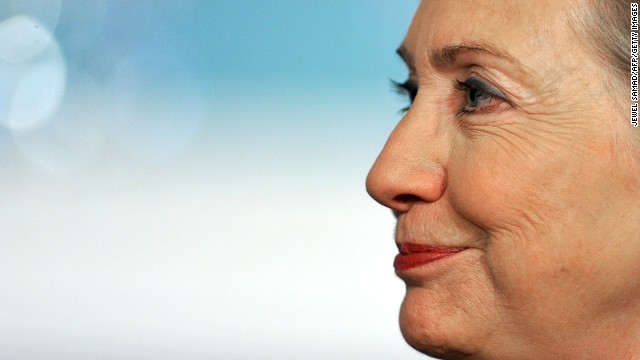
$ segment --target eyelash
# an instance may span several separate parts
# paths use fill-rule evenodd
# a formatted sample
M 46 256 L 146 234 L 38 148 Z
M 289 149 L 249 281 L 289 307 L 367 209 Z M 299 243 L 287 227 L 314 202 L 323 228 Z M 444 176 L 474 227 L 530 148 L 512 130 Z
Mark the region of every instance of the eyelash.
M 456 112 L 456 118 L 468 114 L 476 113 L 478 110 L 487 112 L 498 105 L 491 105 L 482 107 L 482 105 L 477 106 L 473 109 L 467 109 L 470 98 L 471 92 L 475 92 L 475 99 L 481 98 L 484 104 L 491 104 L 495 99 L 509 103 L 504 94 L 496 94 L 500 90 L 495 90 L 478 79 L 474 77 L 469 77 L 464 81 L 454 80 L 453 87 L 458 90 L 465 92 L 467 97 L 465 105 Z M 418 87 L 416 83 L 410 79 L 402 83 L 391 81 L 396 93 L 408 97 L 410 105 L 400 110 L 401 113 L 406 113 L 410 108 L 414 101 L 418 91 Z
M 414 101 L 418 91 L 418 87 L 416 83 L 411 80 L 407 80 L 403 83 L 391 80 L 393 90 L 398 94 L 409 99 L 409 105 L 399 110 L 399 112 L 403 114 L 407 112 L 410 108 Z

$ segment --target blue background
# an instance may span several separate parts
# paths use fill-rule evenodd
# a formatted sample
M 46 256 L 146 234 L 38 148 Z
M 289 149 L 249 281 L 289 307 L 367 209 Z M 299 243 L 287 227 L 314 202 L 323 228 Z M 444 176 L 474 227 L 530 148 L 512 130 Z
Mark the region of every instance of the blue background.
M 396 320 L 405 285 L 393 275 L 393 215 L 365 195 L 364 178 L 406 103 L 390 91 L 389 79 L 403 80 L 407 72 L 395 53 L 418 1 L 214 1 L 0 0 L 0 249 L 0 357 L 16 359 L 150 358 L 227 359 L 370 359 L 425 358 L 403 343 Z

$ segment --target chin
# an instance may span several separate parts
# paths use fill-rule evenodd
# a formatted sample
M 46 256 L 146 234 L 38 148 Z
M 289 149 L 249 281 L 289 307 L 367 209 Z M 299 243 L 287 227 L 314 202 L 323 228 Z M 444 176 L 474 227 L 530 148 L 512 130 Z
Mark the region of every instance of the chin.
M 437 311 L 442 308 L 438 304 L 430 303 L 428 297 L 420 296 L 424 289 L 415 290 L 407 289 L 407 293 L 403 302 L 400 313 L 400 328 L 405 341 L 416 350 L 429 356 L 441 359 L 480 359 L 470 351 L 471 339 L 466 339 L 466 334 L 459 331 L 466 326 L 462 327 L 454 308 L 443 312 Z

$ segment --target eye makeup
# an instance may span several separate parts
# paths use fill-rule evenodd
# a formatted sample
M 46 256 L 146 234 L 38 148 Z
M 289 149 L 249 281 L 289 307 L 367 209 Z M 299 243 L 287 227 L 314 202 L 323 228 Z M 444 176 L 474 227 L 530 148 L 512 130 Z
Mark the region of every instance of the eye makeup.
M 490 112 L 502 104 L 511 104 L 508 98 L 503 92 L 477 77 L 472 74 L 463 81 L 457 80 L 453 80 L 453 88 L 462 92 L 466 95 L 462 107 L 456 112 L 456 116 L 461 116 L 466 114 L 477 113 Z M 415 80 L 409 79 L 401 83 L 392 80 L 392 86 L 395 92 L 409 99 L 409 105 L 399 111 L 402 113 L 406 113 L 414 102 L 419 89 L 418 83 Z
M 485 93 L 498 97 L 506 101 L 508 97 L 501 91 L 488 84 L 483 81 L 472 75 L 462 82 L 458 81 L 457 82 L 458 85 L 461 85 L 466 88 L 471 88 L 475 89 L 480 90 Z
M 502 104 L 510 104 L 510 102 L 505 94 L 501 91 L 474 76 L 470 76 L 464 81 L 455 80 L 453 84 L 454 88 L 458 89 L 466 94 L 465 104 L 457 111 L 456 116 L 459 117 L 468 114 L 490 112 L 494 111 L 499 106 Z

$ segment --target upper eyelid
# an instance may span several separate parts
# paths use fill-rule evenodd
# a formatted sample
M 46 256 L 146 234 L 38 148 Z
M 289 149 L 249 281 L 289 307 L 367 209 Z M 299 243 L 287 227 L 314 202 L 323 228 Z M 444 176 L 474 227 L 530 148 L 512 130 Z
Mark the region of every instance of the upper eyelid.
M 469 86 L 482 91 L 491 95 L 499 98 L 505 101 L 510 104 L 512 103 L 509 97 L 503 92 L 497 88 L 480 79 L 477 76 L 471 75 L 467 79 L 462 82 L 465 86 Z
M 454 80 L 453 85 L 456 88 L 460 90 L 466 90 L 470 88 L 474 88 L 499 99 L 513 106 L 514 105 L 506 94 L 502 91 L 483 80 L 474 74 L 470 74 L 464 81 Z M 391 80 L 393 89 L 398 93 L 409 97 L 412 103 L 414 98 L 419 90 L 418 82 L 415 79 L 409 78 L 403 82 L 399 82 Z
M 470 75 L 463 81 L 456 80 L 454 83 L 478 89 L 501 98 L 509 102 L 509 98 L 504 92 L 482 80 L 476 76 Z M 393 86 L 396 90 L 409 93 L 413 91 L 417 92 L 419 88 L 418 82 L 411 78 L 409 78 L 403 82 L 392 81 Z

